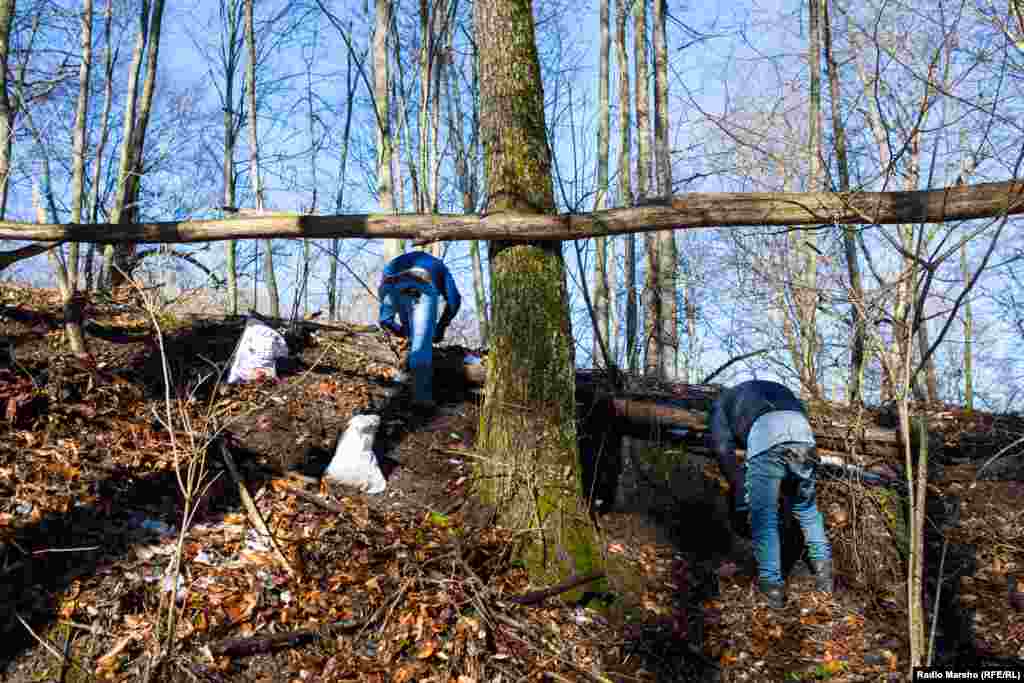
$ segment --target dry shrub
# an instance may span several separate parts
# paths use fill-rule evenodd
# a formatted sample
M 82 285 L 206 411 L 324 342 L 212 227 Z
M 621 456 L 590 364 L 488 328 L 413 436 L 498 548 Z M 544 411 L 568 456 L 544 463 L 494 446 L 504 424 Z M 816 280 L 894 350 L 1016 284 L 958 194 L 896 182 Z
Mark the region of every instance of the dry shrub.
M 833 549 L 833 561 L 836 575 L 849 584 L 872 591 L 883 590 L 904 579 L 904 553 L 906 546 L 906 528 L 901 496 L 895 492 L 877 487 L 870 487 L 852 479 L 826 479 L 818 481 L 818 504 L 825 518 L 827 532 Z

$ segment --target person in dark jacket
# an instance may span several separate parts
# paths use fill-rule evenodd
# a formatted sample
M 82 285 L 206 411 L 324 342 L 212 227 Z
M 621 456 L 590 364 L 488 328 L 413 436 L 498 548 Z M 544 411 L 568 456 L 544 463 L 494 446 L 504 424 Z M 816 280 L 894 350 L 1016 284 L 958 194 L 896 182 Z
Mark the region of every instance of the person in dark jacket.
M 442 261 L 426 252 L 416 251 L 403 254 L 392 260 L 385 266 L 378 292 L 379 304 L 379 323 L 382 328 L 399 336 L 410 338 L 408 365 L 412 378 L 413 406 L 426 410 L 434 406 L 432 391 L 432 343 L 438 343 L 444 338 L 447 328 L 458 312 L 461 305 L 461 297 L 452 275 Z M 441 296 L 445 302 L 445 308 L 439 319 L 437 315 Z M 395 322 L 396 314 L 400 322 Z
M 814 436 L 803 404 L 787 387 L 772 381 L 751 380 L 725 390 L 714 404 L 710 418 L 711 439 L 721 470 L 730 483 L 730 504 L 734 525 L 741 524 L 748 512 L 759 576 L 758 587 L 773 607 L 782 607 L 785 603 L 785 585 L 781 570 L 781 547 L 779 530 L 778 505 L 783 482 L 787 482 L 792 510 L 803 531 L 811 563 L 816 575 L 816 589 L 831 593 L 833 589 L 831 550 L 816 502 L 816 471 L 819 463 Z M 745 469 L 738 464 L 735 452 L 738 447 L 746 450 Z

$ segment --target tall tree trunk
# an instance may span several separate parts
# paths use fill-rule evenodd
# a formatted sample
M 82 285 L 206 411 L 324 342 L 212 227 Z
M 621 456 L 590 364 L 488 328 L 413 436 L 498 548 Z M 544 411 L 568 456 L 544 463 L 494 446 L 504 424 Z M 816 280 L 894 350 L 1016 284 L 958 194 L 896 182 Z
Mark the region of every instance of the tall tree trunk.
M 257 212 L 262 213 L 266 207 L 260 169 L 256 87 L 256 62 L 257 56 L 254 23 L 254 0 L 245 0 L 244 11 L 246 49 L 248 54 L 246 80 L 248 107 L 247 106 L 250 147 L 250 169 Z M 272 240 L 266 238 L 263 242 L 264 248 L 263 263 L 264 277 L 268 298 L 269 312 L 271 317 L 280 318 L 280 300 L 275 271 Z M 253 301 L 254 308 L 259 302 Z
M 237 178 L 235 168 L 235 153 L 241 117 L 235 109 L 234 85 L 241 51 L 239 42 L 240 24 L 238 13 L 239 5 L 235 0 L 222 0 L 222 8 L 226 13 L 221 42 L 221 49 L 224 84 L 223 112 L 224 142 L 222 170 L 224 189 L 224 206 L 232 208 L 236 207 L 236 196 Z M 235 240 L 228 240 L 225 246 L 227 265 L 228 306 L 230 315 L 238 315 L 238 286 L 236 257 L 237 251 L 237 244 Z
M 672 196 L 672 175 L 669 136 L 666 20 L 667 16 L 667 0 L 654 0 L 653 35 L 655 67 L 654 78 L 655 101 L 654 140 L 655 171 L 657 182 L 657 194 L 661 197 Z M 668 378 L 674 377 L 678 370 L 679 343 L 678 339 L 679 313 L 676 293 L 678 255 L 674 231 L 657 232 L 658 246 L 659 301 L 660 307 L 659 319 L 661 326 L 658 335 L 660 340 L 662 361 L 661 376 Z
M 609 0 L 600 0 L 600 41 L 598 99 L 597 180 L 595 210 L 599 211 L 608 207 L 610 115 L 609 87 L 610 45 Z M 608 237 L 597 237 L 595 241 L 596 263 L 593 288 L 593 297 L 596 333 L 591 349 L 597 366 L 597 358 L 603 363 L 615 363 L 614 351 L 610 358 L 602 359 L 602 348 L 611 350 L 610 321 L 608 250 Z
M 420 0 L 420 48 L 418 57 L 419 67 L 419 83 L 420 87 L 418 116 L 417 173 L 420 183 L 417 191 L 422 203 L 417 207 L 417 213 L 425 213 L 429 211 L 429 191 L 428 187 L 429 169 L 429 127 L 430 109 L 431 53 L 432 41 L 430 13 L 431 4 L 430 0 Z
M 16 0 L 0 0 L 0 219 L 5 218 L 10 176 L 13 143 L 15 111 L 10 101 L 8 85 L 10 42 L 10 35 L 16 7 Z
M 338 187 L 335 198 L 335 213 L 340 214 L 344 212 L 344 206 L 345 188 L 347 180 L 347 164 L 351 134 L 351 127 L 355 90 L 358 83 L 352 60 L 352 53 L 348 50 L 346 62 L 346 113 L 342 136 L 339 166 L 339 176 Z M 339 238 L 333 238 L 331 245 L 331 256 L 328 292 L 328 298 L 329 320 L 337 320 L 338 286 L 338 261 L 340 249 L 340 242 Z M 351 20 L 348 29 L 349 36 L 352 32 Z
M 137 119 L 132 126 L 130 142 L 126 141 L 130 157 L 130 161 L 124 183 L 121 188 L 123 199 L 119 203 L 118 223 L 134 223 L 139 219 L 139 208 L 138 203 L 144 167 L 145 142 L 156 86 L 164 0 L 154 0 L 149 19 L 148 35 L 146 39 L 146 69 L 137 111 Z M 112 288 L 122 284 L 124 276 L 129 275 L 137 263 L 135 258 L 136 244 L 124 244 L 115 251 L 115 263 L 120 266 L 111 275 Z
M 113 102 L 113 77 L 115 61 L 111 43 L 112 11 L 112 0 L 107 0 L 104 16 L 104 105 L 101 120 L 100 134 L 96 149 L 92 175 L 91 192 L 89 203 L 90 211 L 90 222 L 98 223 L 100 207 L 99 194 L 101 183 L 103 157 L 109 137 L 109 120 Z M 93 290 L 93 273 L 95 265 L 96 244 L 91 242 L 86 261 L 85 288 L 87 292 Z
M 647 0 L 635 0 L 633 4 L 635 92 L 637 127 L 637 184 L 636 201 L 647 199 L 651 169 L 650 151 L 651 135 L 649 95 L 649 74 L 647 52 Z M 649 233 L 644 236 L 646 258 L 645 281 L 643 292 L 644 306 L 644 369 L 646 373 L 657 375 L 662 369 L 660 282 L 659 269 L 660 261 L 659 252 L 660 240 L 657 234 Z
M 797 311 L 799 319 L 800 363 L 802 390 L 805 395 L 820 397 L 817 376 L 817 358 L 819 347 L 816 316 L 818 299 L 817 284 L 817 264 L 816 233 L 812 230 L 794 232 L 799 242 L 797 252 L 800 269 L 796 293 Z M 813 0 L 809 4 L 809 16 L 808 29 L 809 35 L 808 58 L 810 74 L 810 100 L 807 149 L 809 170 L 809 191 L 820 191 L 823 185 L 821 119 L 821 72 L 820 63 L 821 45 L 820 4 Z
M 619 183 L 620 205 L 625 206 L 633 206 L 633 200 L 630 163 L 631 154 L 630 103 L 630 83 L 626 36 L 629 11 L 627 4 L 620 1 L 617 11 L 616 36 L 616 48 L 619 70 L 619 119 L 620 133 L 619 166 Z M 636 252 L 636 235 L 630 234 L 622 241 L 625 273 L 624 295 L 625 335 L 625 351 L 626 365 L 630 372 L 636 372 L 638 359 L 637 342 Z
M 463 211 L 468 214 L 476 212 L 478 203 L 477 160 L 477 148 L 479 139 L 477 106 L 475 98 L 471 119 L 470 142 L 468 150 L 464 139 L 461 94 L 454 60 L 450 60 L 445 67 L 451 71 L 446 79 L 449 125 L 449 137 L 453 146 L 456 178 L 462 198 Z M 474 240 L 469 243 L 472 266 L 474 297 L 481 345 L 486 346 L 488 342 L 488 315 L 483 268 L 480 252 L 480 241 Z
M 377 122 L 377 192 L 381 212 L 386 214 L 395 212 L 392 166 L 393 144 L 390 121 L 389 84 L 389 72 L 387 40 L 391 24 L 392 0 L 375 0 L 375 23 L 373 37 L 374 83 L 374 98 Z M 404 252 L 404 239 L 385 239 L 384 244 L 384 261 L 389 261 Z
M 485 497 L 498 506 L 499 520 L 507 526 L 524 530 L 522 552 L 532 579 L 542 586 L 569 575 L 590 573 L 601 562 L 593 529 L 583 504 L 583 492 L 576 449 L 574 361 L 564 265 L 559 242 L 530 243 L 494 241 L 490 243 L 493 278 L 493 310 L 487 392 L 481 422 L 480 447 L 491 456 L 484 464 Z M 508 211 L 554 213 L 555 207 L 550 152 L 547 144 L 542 85 L 530 0 L 496 0 L 474 3 L 475 23 L 480 62 L 481 126 L 488 194 L 487 213 L 492 214 Z
M 850 286 L 851 314 L 853 331 L 848 388 L 848 399 L 851 405 L 863 404 L 863 392 L 862 388 L 865 360 L 865 345 L 866 329 L 864 319 L 864 294 L 859 262 L 855 227 L 848 225 L 843 227 L 843 244 Z M 829 83 L 833 133 L 840 192 L 850 193 L 850 179 L 846 135 L 841 109 L 841 92 L 838 69 L 833 50 L 829 4 L 829 0 L 822 0 L 822 35 Z
M 138 104 L 138 83 L 150 28 L 150 0 L 142 0 L 138 32 L 132 58 L 126 95 L 126 108 L 123 123 L 123 137 L 119 164 L 117 197 L 112 211 L 111 222 L 116 223 L 129 222 L 133 212 L 131 190 L 131 174 L 134 167 L 134 151 L 132 147 L 135 127 L 138 123 L 136 111 Z M 133 250 L 130 245 L 107 245 L 104 254 L 104 280 L 110 287 L 122 283 L 125 275 L 123 269 Z
M 973 361 L 973 332 L 974 332 L 971 297 L 964 299 L 963 312 L 964 344 L 964 400 L 965 410 L 968 417 L 973 414 L 974 402 Z M 960 130 L 960 150 L 961 158 L 959 175 L 957 181 L 957 185 L 964 185 L 974 169 L 973 161 L 968 152 L 968 133 L 965 127 Z M 961 274 L 965 288 L 969 285 L 971 278 L 971 272 L 968 266 L 967 253 L 967 242 L 963 241 L 960 248 L 960 258 Z M 1024 29 L 1024 20 L 1021 27 Z
M 87 144 L 86 125 L 89 105 L 90 78 L 92 62 L 92 26 L 93 0 L 84 0 L 82 12 L 82 33 L 80 39 L 82 52 L 79 73 L 79 91 L 76 106 L 75 126 L 73 137 L 71 222 L 81 224 L 84 200 L 85 160 Z M 79 259 L 79 243 L 75 242 L 70 245 L 67 264 L 68 288 L 72 298 L 76 294 L 78 285 Z
M 965 411 L 968 417 L 972 416 L 974 407 L 973 366 L 973 323 L 971 301 L 970 296 L 964 300 L 963 317 L 964 341 L 964 389 Z M 964 287 L 968 286 L 971 278 L 971 273 L 968 267 L 966 241 L 961 244 L 961 275 L 964 281 Z

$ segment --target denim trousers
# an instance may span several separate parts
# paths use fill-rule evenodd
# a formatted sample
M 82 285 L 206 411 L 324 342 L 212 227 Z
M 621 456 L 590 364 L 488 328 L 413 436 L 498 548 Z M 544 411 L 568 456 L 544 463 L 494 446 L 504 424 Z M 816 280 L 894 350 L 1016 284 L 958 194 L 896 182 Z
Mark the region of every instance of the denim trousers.
M 410 340 L 408 364 L 412 377 L 413 401 L 420 403 L 432 401 L 432 366 L 433 344 L 439 305 L 439 293 L 434 285 L 414 278 L 404 278 L 397 281 L 382 284 L 378 292 L 380 303 L 380 319 L 391 319 L 396 312 Z
M 760 581 L 778 584 L 783 583 L 779 521 L 779 500 L 784 488 L 790 498 L 786 501 L 802 529 L 810 560 L 831 560 L 831 549 L 825 532 L 823 519 L 816 505 L 816 462 L 810 459 L 797 457 L 783 444 L 758 454 L 748 460 L 746 467 L 745 500 L 750 510 L 753 547 L 757 561 Z

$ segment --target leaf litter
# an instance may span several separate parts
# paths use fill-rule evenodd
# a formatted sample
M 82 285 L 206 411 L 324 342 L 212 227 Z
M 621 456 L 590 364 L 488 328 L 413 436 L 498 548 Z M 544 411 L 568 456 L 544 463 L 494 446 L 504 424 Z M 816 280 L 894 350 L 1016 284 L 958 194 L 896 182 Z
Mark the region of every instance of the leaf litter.
M 631 534 L 619 512 L 604 519 L 608 555 L 628 581 L 608 576 L 612 603 L 566 604 L 557 594 L 523 606 L 516 599 L 538 592 L 511 554 L 514 533 L 479 523 L 471 503 L 477 395 L 455 386 L 439 416 L 417 423 L 398 401 L 382 421 L 382 455 L 392 463 L 387 493 L 373 498 L 317 484 L 313 473 L 329 459 L 333 441 L 354 412 L 382 404 L 396 373 L 390 350 L 369 329 L 344 324 L 305 338 L 299 369 L 277 382 L 226 387 L 211 380 L 211 363 L 225 370 L 241 321 L 189 319 L 168 334 L 170 363 L 180 386 L 173 429 L 226 434 L 256 508 L 295 575 L 291 575 L 253 524 L 216 453 L 177 444 L 159 418 L 165 411 L 145 315 L 118 305 L 89 304 L 88 317 L 109 329 L 121 328 L 131 341 L 91 338 L 92 362 L 62 354 L 56 292 L 4 288 L 2 332 L 17 341 L 17 364 L 0 370 L 0 597 L 5 643 L 0 668 L 7 680 L 394 681 L 476 682 L 525 680 L 598 681 L 686 680 L 698 669 L 724 680 L 902 680 L 906 669 L 905 609 L 847 586 L 834 599 L 812 592 L 812 577 L 791 579 L 790 603 L 782 614 L 770 612 L 755 595 L 748 551 L 712 563 L 654 533 Z M 975 603 L 976 640 L 990 652 L 1019 656 L 1024 639 L 1022 612 L 1011 607 L 1024 544 L 1014 506 L 1000 505 L 1021 493 L 1008 482 L 969 483 L 963 472 L 941 485 L 963 490 L 965 512 L 952 534 L 979 547 L 979 571 L 960 578 L 963 601 Z M 202 492 L 182 537 L 183 509 L 178 473 L 202 458 Z M 171 570 L 181 535 L 181 568 L 175 582 Z M 177 614 L 170 639 L 166 614 L 172 600 Z

